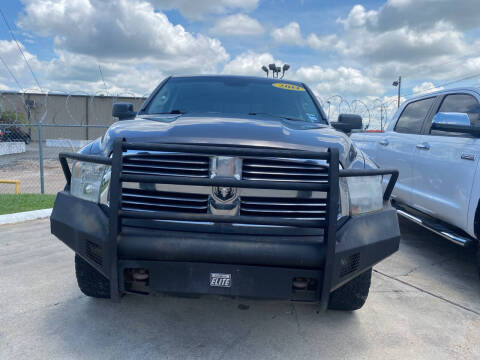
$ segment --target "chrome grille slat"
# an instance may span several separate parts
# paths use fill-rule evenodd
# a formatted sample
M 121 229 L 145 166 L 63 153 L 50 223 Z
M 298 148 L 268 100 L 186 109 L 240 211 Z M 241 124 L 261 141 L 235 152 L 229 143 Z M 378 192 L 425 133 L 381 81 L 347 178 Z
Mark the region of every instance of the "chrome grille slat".
M 122 210 L 126 210 L 140 212 L 152 212 L 161 211 L 182 212 L 186 212 L 193 213 L 197 214 L 197 213 L 201 214 L 206 213 L 206 210 L 196 211 L 192 210 L 188 211 L 185 211 L 185 209 L 180 209 L 168 208 L 170 209 L 164 208 L 140 208 L 137 206 L 134 207 L 122 206 Z
M 313 219 L 324 220 L 326 216 L 326 198 L 282 198 L 260 197 L 243 197 L 240 202 L 240 214 L 247 216 L 277 216 L 286 218 L 307 219 Z
M 325 203 L 289 203 L 273 201 L 269 202 L 269 201 L 262 202 L 260 201 L 256 201 L 242 200 L 242 204 L 247 205 L 251 205 L 272 206 L 276 206 L 283 207 L 281 206 L 294 207 L 292 206 L 299 207 L 326 207 Z M 301 200 L 299 199 L 291 199 L 295 201 Z
M 252 166 L 256 166 L 257 164 L 261 164 L 265 166 L 271 166 L 276 167 L 280 166 L 297 167 L 323 167 L 327 168 L 329 166 L 326 164 L 320 163 L 316 160 L 292 159 L 278 158 L 280 159 L 266 158 L 245 158 L 244 161 L 248 164 Z
M 123 189 L 122 198 L 143 199 L 149 200 L 166 201 L 183 201 L 197 203 L 205 202 L 206 197 L 198 198 L 178 196 L 174 193 L 159 193 L 157 194 L 152 192 L 147 194 L 133 193 L 128 193 L 128 189 Z M 182 195 L 184 194 L 179 194 Z
M 318 169 L 323 170 L 323 167 L 319 167 L 318 165 L 310 164 L 296 164 L 298 163 L 290 164 L 286 164 L 282 163 L 280 167 L 287 169 Z M 246 161 L 245 167 L 246 166 L 253 168 L 273 168 L 277 169 L 279 168 L 279 164 L 263 163 L 250 163 L 246 160 L 243 161 Z
M 181 204 L 176 205 L 176 204 L 159 203 L 149 202 L 143 202 L 127 200 L 122 200 L 122 204 L 123 204 L 128 207 L 130 204 L 130 207 L 141 206 L 147 206 L 157 208 L 169 208 L 188 209 L 192 209 L 199 210 L 208 208 L 206 203 L 204 206 L 199 205 Z
M 167 176 L 188 177 L 198 177 L 203 178 L 208 177 L 203 174 L 193 174 L 170 172 L 166 171 L 158 172 L 149 171 L 131 170 L 124 166 L 123 171 L 124 174 L 132 174 L 153 175 Z
M 243 176 L 243 179 L 246 180 L 258 181 L 263 180 L 273 181 L 292 182 L 307 182 L 322 183 L 326 183 L 329 181 L 325 179 L 320 180 L 316 180 L 308 179 L 308 181 L 300 179 L 292 178 L 294 179 L 286 178 L 277 178 L 265 176 L 260 177 L 258 176 L 255 177 Z
M 296 176 L 301 177 L 299 176 L 314 177 L 323 177 L 327 177 L 326 173 L 324 176 L 310 172 L 304 172 L 297 171 L 293 172 L 283 171 L 276 170 L 278 171 L 268 171 L 269 176 L 270 175 L 275 175 L 292 176 Z M 264 170 L 253 170 L 245 169 L 244 167 L 243 173 L 246 174 L 264 174 L 267 172 Z
M 328 182 L 328 166 L 308 159 L 306 162 L 298 162 L 298 160 L 290 159 L 259 159 L 247 158 L 243 160 L 242 178 L 245 180 L 257 181 L 261 180 L 295 182 L 303 182 L 326 183 Z
M 204 194 L 192 194 L 169 192 L 163 192 L 138 188 L 122 188 L 122 210 L 147 211 L 169 211 L 176 212 L 199 213 L 208 213 L 208 195 Z
M 145 156 L 125 156 L 124 159 L 125 163 L 136 161 L 148 162 L 157 163 L 177 163 L 180 161 L 186 164 L 196 164 L 201 165 L 208 164 L 208 159 L 201 159 L 197 160 L 185 158 L 170 158 L 167 156 L 159 158 L 156 158 L 152 156 L 147 157 Z M 191 157 L 194 158 L 194 156 Z
M 204 167 L 198 168 L 186 166 L 181 166 L 177 164 L 174 166 L 170 166 L 164 165 L 164 166 L 145 164 L 136 164 L 124 163 L 124 168 L 137 168 L 158 169 L 174 170 L 189 171 L 197 171 L 195 172 L 207 171 L 209 170 L 208 165 Z
M 324 214 L 326 210 L 295 210 L 275 209 L 271 209 L 253 208 L 245 207 L 246 206 L 242 207 L 242 211 L 249 212 L 267 213 L 284 214 L 286 215 L 291 214 Z

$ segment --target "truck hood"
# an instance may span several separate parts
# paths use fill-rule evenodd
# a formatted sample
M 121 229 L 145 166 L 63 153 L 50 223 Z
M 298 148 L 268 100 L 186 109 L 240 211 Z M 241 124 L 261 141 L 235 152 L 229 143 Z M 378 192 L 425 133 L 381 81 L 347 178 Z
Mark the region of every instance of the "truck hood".
M 132 120 L 115 122 L 107 131 L 100 144 L 100 149 L 105 155 L 109 155 L 113 148 L 113 143 L 116 138 L 123 138 L 130 142 L 155 143 L 162 142 L 167 143 L 224 145 L 229 146 L 236 145 L 298 150 L 324 151 L 328 148 L 338 148 L 340 156 L 340 160 L 344 167 L 348 167 L 355 156 L 355 151 L 349 138 L 344 134 L 335 130 L 328 125 L 278 119 L 274 118 L 247 117 L 243 118 L 233 117 L 160 115 L 160 116 L 145 115 Z

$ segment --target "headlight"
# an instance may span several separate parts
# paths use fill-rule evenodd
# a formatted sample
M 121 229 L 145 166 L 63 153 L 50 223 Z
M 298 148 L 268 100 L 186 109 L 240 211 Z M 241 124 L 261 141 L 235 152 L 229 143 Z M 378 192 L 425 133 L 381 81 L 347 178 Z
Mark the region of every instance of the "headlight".
M 74 161 L 72 167 L 72 172 L 70 192 L 74 196 L 86 200 L 99 203 L 108 203 L 108 190 L 110 179 L 111 167 L 107 165 L 98 164 L 80 161 Z
M 376 211 L 383 209 L 383 190 L 381 180 L 381 176 L 358 176 L 356 177 L 348 177 L 340 179 L 340 202 L 345 201 L 348 197 L 349 209 L 350 216 Z

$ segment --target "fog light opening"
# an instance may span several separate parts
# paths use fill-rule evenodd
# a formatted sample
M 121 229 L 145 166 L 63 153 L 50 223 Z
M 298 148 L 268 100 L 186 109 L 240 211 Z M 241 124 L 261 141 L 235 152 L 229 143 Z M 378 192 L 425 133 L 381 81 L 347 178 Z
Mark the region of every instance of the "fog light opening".
M 150 279 L 148 270 L 143 268 L 129 268 L 124 270 L 124 277 L 125 291 L 130 292 L 144 294 L 149 294 L 149 279 Z
M 314 278 L 297 277 L 292 279 L 292 300 L 301 301 L 310 301 L 314 300 L 316 295 L 317 289 L 317 280 Z
M 133 271 L 133 279 L 137 281 L 146 281 L 149 279 L 149 275 L 148 270 L 144 269 L 132 269 Z
M 294 290 L 303 290 L 307 289 L 308 283 L 308 279 L 304 278 L 294 278 L 292 284 Z

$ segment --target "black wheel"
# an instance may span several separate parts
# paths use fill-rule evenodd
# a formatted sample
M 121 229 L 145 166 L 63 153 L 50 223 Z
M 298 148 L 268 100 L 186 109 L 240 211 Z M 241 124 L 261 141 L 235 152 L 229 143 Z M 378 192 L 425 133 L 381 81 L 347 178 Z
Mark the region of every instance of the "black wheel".
M 371 283 L 372 269 L 369 269 L 357 277 L 347 283 L 330 294 L 329 309 L 336 310 L 354 311 L 360 309 L 365 303 L 368 296 Z
M 25 144 L 28 145 L 30 143 L 31 139 L 29 136 L 26 136 L 24 140 Z
M 106 278 L 77 254 L 75 254 L 75 267 L 77 282 L 80 289 L 85 295 L 96 298 L 110 298 L 110 281 Z
M 474 221 L 474 230 L 476 237 L 477 240 L 475 246 L 477 247 L 472 250 L 477 252 L 476 253 L 476 259 L 478 276 L 480 277 L 480 200 L 476 210 Z

